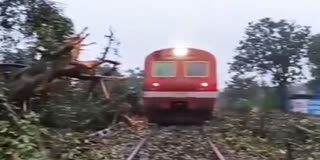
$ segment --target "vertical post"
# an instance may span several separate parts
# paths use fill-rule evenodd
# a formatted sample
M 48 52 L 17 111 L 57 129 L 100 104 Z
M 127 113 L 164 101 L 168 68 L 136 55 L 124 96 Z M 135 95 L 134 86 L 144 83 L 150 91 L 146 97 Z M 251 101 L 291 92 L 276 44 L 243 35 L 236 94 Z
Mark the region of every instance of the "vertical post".
M 23 112 L 27 112 L 28 108 L 27 110 L 28 107 L 27 102 L 29 100 L 24 100 L 22 105 L 23 109 Z
M 103 79 L 101 79 L 100 82 L 102 89 L 103 92 L 105 97 L 107 100 L 110 99 L 110 95 L 107 88 L 106 84 L 105 84 Z

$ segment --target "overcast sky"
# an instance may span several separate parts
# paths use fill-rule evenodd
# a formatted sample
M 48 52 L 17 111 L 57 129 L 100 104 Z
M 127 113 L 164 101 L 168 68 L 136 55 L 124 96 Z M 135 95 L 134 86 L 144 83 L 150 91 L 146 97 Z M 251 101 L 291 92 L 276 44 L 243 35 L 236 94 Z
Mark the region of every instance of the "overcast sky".
M 218 64 L 218 76 L 220 89 L 225 86 L 225 82 L 230 77 L 227 72 L 229 67 L 226 63 L 230 62 L 235 54 L 234 50 L 242 36 L 244 35 L 244 30 L 249 21 L 254 21 L 266 17 L 271 17 L 275 19 L 285 19 L 293 21 L 299 24 L 312 26 L 312 33 L 320 33 L 320 23 L 319 19 L 320 11 L 320 0 L 225 0 L 124 0 L 54 0 L 60 3 L 59 5 L 65 9 L 65 14 L 73 20 L 77 31 L 87 26 L 91 35 L 86 42 L 97 42 L 97 45 L 87 47 L 82 54 L 81 59 L 94 59 L 102 50 L 105 43 L 103 35 L 107 33 L 109 26 L 112 26 L 121 42 L 120 50 L 121 58 L 111 57 L 123 63 L 121 70 L 137 67 L 143 67 L 144 59 L 146 55 L 155 50 L 168 47 L 183 46 L 198 48 L 206 50 L 212 53 L 216 56 Z

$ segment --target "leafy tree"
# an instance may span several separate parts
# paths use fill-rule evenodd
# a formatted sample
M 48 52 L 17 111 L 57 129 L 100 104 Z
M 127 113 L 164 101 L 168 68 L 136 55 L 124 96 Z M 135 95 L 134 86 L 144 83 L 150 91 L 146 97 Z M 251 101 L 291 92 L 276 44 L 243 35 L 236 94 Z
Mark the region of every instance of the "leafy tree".
M 133 106 L 132 111 L 136 113 L 136 114 L 140 114 L 144 112 L 141 103 L 142 105 L 141 100 L 142 95 L 143 83 L 144 71 L 137 67 L 138 68 L 133 69 L 129 69 L 129 70 L 125 72 L 129 73 L 128 77 L 129 93 L 127 97 L 127 101 Z
M 314 35 L 311 39 L 311 43 L 309 44 L 308 51 L 308 55 L 309 61 L 310 61 L 312 65 L 311 72 L 314 79 L 315 80 L 311 81 L 311 86 L 316 86 L 320 84 L 320 34 L 316 34 L 318 35 Z
M 130 87 L 140 95 L 142 90 L 142 84 L 144 73 L 144 71 L 137 67 L 138 68 L 132 69 L 130 69 L 125 72 L 129 73 L 129 83 Z
M 249 90 L 250 88 L 258 86 L 258 84 L 255 80 L 255 77 L 245 77 L 238 74 L 231 77 L 231 79 L 229 83 L 226 84 L 228 84 L 228 88 L 243 90 Z
M 227 95 L 228 102 L 233 102 L 238 100 L 239 99 L 244 99 L 248 100 L 253 98 L 251 97 L 255 97 L 257 90 L 259 86 L 257 82 L 255 81 L 255 77 L 244 77 L 238 74 L 236 76 L 235 74 L 227 84 L 228 85 L 225 91 Z M 230 105 L 232 105 L 231 103 Z
M 285 102 L 287 87 L 289 84 L 297 81 L 303 78 L 302 69 L 302 61 L 305 56 L 306 58 L 306 51 L 308 44 L 310 31 L 308 26 L 301 26 L 294 23 L 287 22 L 286 20 L 274 21 L 269 18 L 264 18 L 256 22 L 250 22 L 246 30 L 244 40 L 241 40 L 236 50 L 238 53 L 231 64 L 230 71 L 242 74 L 250 72 L 266 75 L 271 75 L 273 83 L 277 86 L 279 95 L 281 98 L 281 105 L 282 109 L 285 109 Z
M 71 20 L 63 15 L 61 10 L 55 5 L 55 3 L 48 0 L 2 0 L 0 3 L 0 30 L 1 52 L 4 61 L 12 61 L 16 60 L 23 61 L 32 60 L 36 58 L 38 54 L 48 56 L 52 50 L 56 49 L 65 38 L 67 36 L 73 33 L 73 24 Z
M 257 103 L 261 89 L 260 91 L 260 85 L 256 82 L 255 78 L 257 77 L 247 77 L 243 75 L 237 74 L 233 76 L 232 75 L 231 80 L 226 84 L 228 85 L 224 93 L 224 99 L 226 99 L 227 104 L 230 108 L 238 113 L 239 113 L 244 116 L 243 117 L 242 123 L 245 128 L 247 124 L 249 119 L 249 114 L 253 107 L 255 107 L 260 104 Z

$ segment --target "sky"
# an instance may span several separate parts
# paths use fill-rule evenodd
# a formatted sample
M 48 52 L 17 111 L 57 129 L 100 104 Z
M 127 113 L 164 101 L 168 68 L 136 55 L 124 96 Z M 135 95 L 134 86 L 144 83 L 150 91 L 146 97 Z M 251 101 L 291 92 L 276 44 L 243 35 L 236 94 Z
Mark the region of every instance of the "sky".
M 119 49 L 121 57 L 113 56 L 109 57 L 121 62 L 120 72 L 128 69 L 138 67 L 143 68 L 144 58 L 154 50 L 179 46 L 190 47 L 206 50 L 214 54 L 217 60 L 218 80 L 219 89 L 225 88 L 225 81 L 229 80 L 230 76 L 228 73 L 229 66 L 228 64 L 236 54 L 235 49 L 241 39 L 243 38 L 245 29 L 250 21 L 256 21 L 265 17 L 270 17 L 276 20 L 283 19 L 296 22 L 297 24 L 311 26 L 312 34 L 320 33 L 320 24 L 318 17 L 320 14 L 320 1 L 318 0 L 254 0 L 150 0 L 55 0 L 60 7 L 64 8 L 65 15 L 71 18 L 74 22 L 76 31 L 80 31 L 85 27 L 89 27 L 88 32 L 92 35 L 87 39 L 87 43 L 94 42 L 98 44 L 86 47 L 79 59 L 94 59 L 102 52 L 106 42 L 104 35 L 108 33 L 108 28 L 111 26 L 114 30 L 117 37 L 121 43 Z

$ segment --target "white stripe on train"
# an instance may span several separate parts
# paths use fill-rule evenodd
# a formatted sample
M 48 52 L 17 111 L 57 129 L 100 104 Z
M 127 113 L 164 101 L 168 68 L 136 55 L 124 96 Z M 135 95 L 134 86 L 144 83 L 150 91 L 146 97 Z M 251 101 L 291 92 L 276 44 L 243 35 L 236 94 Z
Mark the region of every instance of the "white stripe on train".
M 203 92 L 205 91 L 193 92 L 174 92 L 165 91 L 167 92 L 161 91 L 146 91 L 143 93 L 143 97 L 148 98 L 152 98 L 159 97 L 157 98 L 165 97 L 170 98 L 168 97 L 179 98 L 216 98 L 218 96 L 218 92 L 214 91 L 209 91 Z

